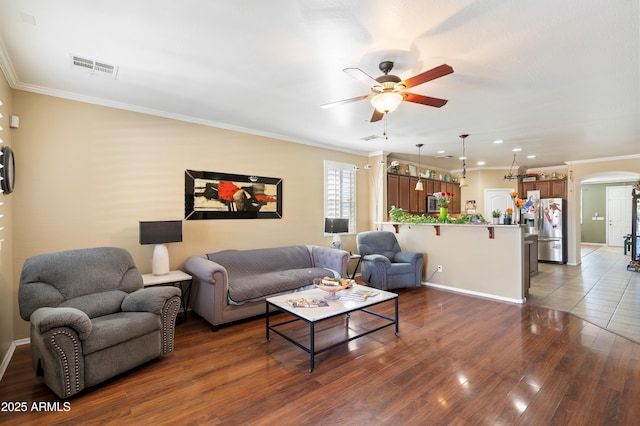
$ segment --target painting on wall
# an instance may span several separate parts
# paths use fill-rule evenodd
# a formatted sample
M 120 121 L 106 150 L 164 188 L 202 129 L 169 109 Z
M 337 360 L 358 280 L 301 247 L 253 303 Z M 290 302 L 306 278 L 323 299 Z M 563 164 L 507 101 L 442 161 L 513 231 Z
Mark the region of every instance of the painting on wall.
M 185 170 L 185 219 L 189 220 L 210 219 L 257 219 L 282 218 L 282 179 L 265 177 L 231 174 L 203 171 Z

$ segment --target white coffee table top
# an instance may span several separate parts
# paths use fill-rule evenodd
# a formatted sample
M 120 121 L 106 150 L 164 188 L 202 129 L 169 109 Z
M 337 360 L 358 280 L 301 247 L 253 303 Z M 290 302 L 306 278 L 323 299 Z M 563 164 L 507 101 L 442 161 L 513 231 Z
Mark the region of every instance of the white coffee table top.
M 283 310 L 293 314 L 308 321 L 317 321 L 353 311 L 398 297 L 397 294 L 365 286 L 354 284 L 352 289 L 342 291 L 337 293 L 338 296 L 344 292 L 360 289 L 378 292 L 377 296 L 369 297 L 364 301 L 358 301 L 345 299 L 337 300 L 326 300 L 327 292 L 317 288 L 298 292 L 290 293 L 273 297 L 267 298 L 268 302 Z M 294 307 L 286 301 L 300 298 L 325 300 L 330 305 L 326 307 Z

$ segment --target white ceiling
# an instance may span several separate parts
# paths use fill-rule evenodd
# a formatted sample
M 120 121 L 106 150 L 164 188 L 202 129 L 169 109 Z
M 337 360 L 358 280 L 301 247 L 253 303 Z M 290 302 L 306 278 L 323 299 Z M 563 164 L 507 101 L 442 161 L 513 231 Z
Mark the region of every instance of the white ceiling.
M 508 167 L 513 159 L 512 148 L 520 148 L 516 162 L 525 168 L 553 166 L 569 161 L 640 154 L 640 0 L 457 0 L 370 0 L 366 1 L 306 0 L 181 0 L 121 0 L 99 1 L 73 0 L 0 0 L 0 65 L 13 88 L 84 101 L 363 154 L 389 151 L 401 158 L 417 155 L 416 143 L 423 143 L 422 163 L 450 169 L 460 168 L 461 134 L 466 132 L 467 169 L 474 169 L 478 160 L 486 161 L 486 167 Z M 445 63 L 454 67 L 454 73 L 413 88 L 411 92 L 450 100 L 442 109 L 404 102 L 386 118 L 387 137 L 365 141 L 360 138 L 385 133 L 385 120 L 369 124 L 373 108 L 367 100 L 322 110 L 319 105 L 369 93 L 368 87 L 341 71 L 347 67 L 358 67 L 373 77 L 379 76 L 378 63 L 385 59 L 396 63 L 393 73 L 404 79 Z M 117 78 L 112 79 L 72 69 L 70 55 L 77 55 L 118 66 Z M 433 159 L 439 149 L 456 156 L 451 160 Z M 498 138 L 505 141 L 500 146 L 491 143 Z

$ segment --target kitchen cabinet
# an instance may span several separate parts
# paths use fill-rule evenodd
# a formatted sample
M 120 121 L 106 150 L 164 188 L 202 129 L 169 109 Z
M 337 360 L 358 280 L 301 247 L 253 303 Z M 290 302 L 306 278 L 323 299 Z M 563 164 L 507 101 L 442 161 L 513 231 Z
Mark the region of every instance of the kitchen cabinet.
M 410 176 L 403 176 L 399 176 L 398 195 L 398 202 L 397 207 L 402 207 L 403 210 L 411 212 L 410 199 L 410 192 L 412 191 L 411 184 Z
M 529 182 L 520 182 L 519 187 L 519 193 L 521 198 L 526 199 L 527 197 L 527 191 L 537 190 L 540 191 L 540 198 L 567 198 L 567 179 L 554 179 L 552 180 L 540 180 Z
M 563 179 L 561 180 L 551 180 L 551 198 L 567 198 L 567 180 Z
M 410 211 L 416 213 L 426 212 L 426 200 L 427 192 L 423 191 L 419 191 L 415 190 L 416 185 L 418 181 L 418 177 L 411 177 L 410 182 L 409 194 L 410 200 Z M 423 186 L 426 190 L 425 182 L 423 182 Z
M 399 186 L 398 184 L 399 180 L 399 176 L 394 174 L 387 174 L 387 214 L 393 206 L 399 207 L 398 202 L 399 190 Z
M 405 211 L 414 214 L 426 214 L 426 197 L 436 192 L 448 192 L 454 194 L 449 209 L 449 213 L 459 213 L 461 204 L 460 197 L 460 188 L 456 183 L 439 181 L 439 180 L 421 178 L 424 187 L 424 191 L 416 191 L 415 187 L 419 177 L 387 173 L 387 213 L 392 205 L 401 208 Z

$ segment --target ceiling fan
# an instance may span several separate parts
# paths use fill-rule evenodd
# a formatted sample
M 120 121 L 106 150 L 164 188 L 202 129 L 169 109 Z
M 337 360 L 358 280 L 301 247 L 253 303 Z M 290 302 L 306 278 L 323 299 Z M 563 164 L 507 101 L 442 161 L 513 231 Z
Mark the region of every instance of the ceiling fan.
M 394 111 L 402 101 L 406 101 L 439 108 L 446 104 L 447 100 L 406 92 L 405 90 L 435 79 L 442 77 L 453 72 L 453 68 L 446 63 L 405 80 L 401 80 L 398 76 L 389 74 L 395 64 L 391 61 L 384 61 L 379 64 L 379 68 L 384 74 L 375 79 L 356 67 L 345 68 L 343 71 L 370 87 L 373 93 L 322 105 L 322 109 L 370 98 L 375 109 L 370 122 L 376 122 L 383 118 L 384 114 Z

